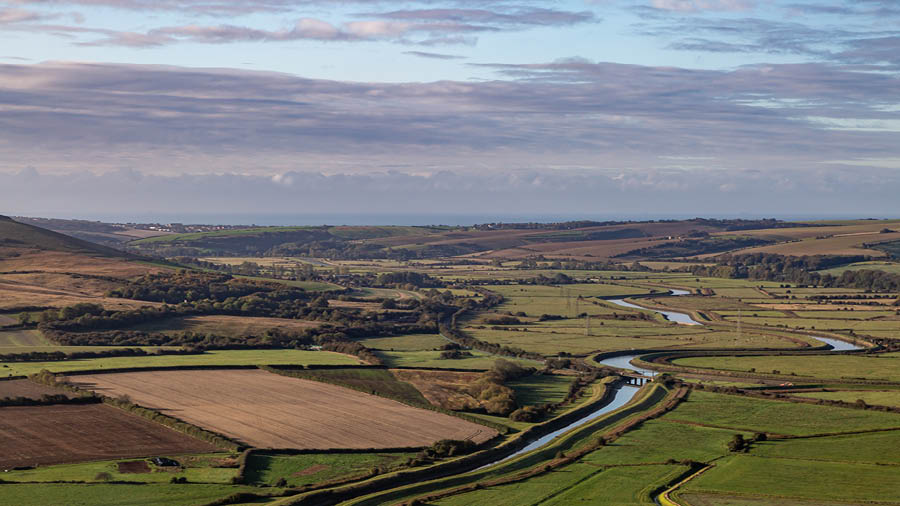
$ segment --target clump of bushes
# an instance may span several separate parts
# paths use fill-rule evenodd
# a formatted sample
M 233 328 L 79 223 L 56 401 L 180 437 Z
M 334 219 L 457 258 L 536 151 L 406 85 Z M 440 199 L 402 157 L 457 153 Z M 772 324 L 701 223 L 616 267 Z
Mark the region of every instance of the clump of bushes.
M 487 371 L 469 387 L 469 393 L 478 400 L 487 413 L 504 416 L 509 415 L 518 408 L 514 391 L 505 385 L 506 382 L 533 374 L 536 369 L 523 367 L 516 363 L 503 359 L 497 359 L 491 369 Z
M 454 349 L 452 350 L 446 350 L 441 352 L 439 356 L 440 359 L 460 359 L 472 357 L 474 356 L 471 352 L 463 350 Z
M 485 323 L 492 325 L 517 325 L 522 324 L 522 321 L 515 317 L 511 316 L 499 316 L 496 317 L 485 319 Z

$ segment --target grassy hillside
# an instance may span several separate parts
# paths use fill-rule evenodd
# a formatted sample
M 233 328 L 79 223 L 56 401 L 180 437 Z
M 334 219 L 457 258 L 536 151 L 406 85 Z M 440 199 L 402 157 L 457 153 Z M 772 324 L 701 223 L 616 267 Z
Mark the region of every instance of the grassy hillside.
M 502 258 L 521 258 L 540 254 L 553 258 L 657 258 L 714 253 L 794 239 L 798 228 L 815 237 L 817 233 L 808 230 L 823 228 L 819 226 L 766 220 L 716 220 L 695 219 L 679 221 L 532 223 L 479 225 L 468 227 L 351 226 L 285 227 L 265 227 L 170 235 L 141 239 L 129 243 L 129 249 L 164 256 L 254 256 L 321 257 L 335 259 L 387 258 L 395 259 L 432 258 L 474 254 Z M 770 231 L 764 236 L 744 232 L 760 229 Z M 710 234 L 732 234 L 724 236 Z
M 0 247 L 25 248 L 36 248 L 45 250 L 75 253 L 95 256 L 118 257 L 132 257 L 112 248 L 89 242 L 31 225 L 17 222 L 6 216 L 0 216 Z
M 369 256 L 385 247 L 379 244 L 361 244 L 360 242 L 392 237 L 416 237 L 435 232 L 427 227 L 359 226 L 354 227 L 344 226 L 335 227 L 319 226 L 315 227 L 260 227 L 243 229 L 166 235 L 132 241 L 128 246 L 131 250 L 165 256 L 185 255 L 198 256 L 224 256 L 267 255 L 276 254 L 288 256 L 333 256 L 349 250 L 367 251 Z

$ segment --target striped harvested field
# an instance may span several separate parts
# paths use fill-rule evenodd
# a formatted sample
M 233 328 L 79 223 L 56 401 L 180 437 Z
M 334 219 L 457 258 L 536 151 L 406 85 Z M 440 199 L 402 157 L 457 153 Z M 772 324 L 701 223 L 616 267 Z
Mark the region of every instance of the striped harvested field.
M 155 409 L 206 429 L 223 434 L 255 447 L 312 449 L 417 447 L 430 445 L 440 439 L 469 439 L 481 443 L 497 434 L 492 429 L 448 415 L 411 407 L 398 402 L 324 383 L 282 376 L 259 370 L 188 370 L 184 371 L 155 371 L 72 376 L 71 380 L 81 386 L 109 396 L 127 395 L 137 404 Z

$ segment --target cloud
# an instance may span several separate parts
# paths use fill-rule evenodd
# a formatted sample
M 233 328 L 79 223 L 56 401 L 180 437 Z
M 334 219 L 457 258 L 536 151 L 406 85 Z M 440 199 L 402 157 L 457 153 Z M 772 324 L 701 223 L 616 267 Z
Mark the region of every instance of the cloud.
M 404 54 L 423 58 L 447 60 L 465 59 L 468 58 L 464 56 L 447 54 L 418 51 L 405 51 Z
M 57 17 L 54 15 L 50 15 L 18 8 L 0 8 L 0 26 L 23 23 L 43 21 Z
M 713 11 L 744 11 L 751 10 L 756 7 L 756 2 L 749 0 L 651 0 L 651 7 L 662 10 L 686 12 Z
M 562 26 L 593 22 L 598 21 L 593 12 L 587 11 L 575 12 L 541 8 L 528 8 L 520 7 L 504 12 L 482 9 L 436 9 L 402 10 L 380 13 L 367 13 L 362 16 L 377 17 L 396 20 L 456 23 L 463 25 L 501 26 Z
M 291 28 L 280 30 L 267 30 L 231 25 L 218 25 L 214 26 L 190 25 L 163 27 L 150 30 L 146 32 L 125 32 L 108 30 L 72 29 L 77 33 L 95 33 L 104 35 L 104 38 L 76 43 L 85 46 L 106 46 L 149 47 L 188 42 L 208 44 L 224 44 L 242 42 L 261 42 L 311 40 L 320 41 L 341 41 L 345 42 L 384 40 L 413 42 L 406 38 L 416 34 L 440 34 L 465 29 L 460 27 L 435 24 L 412 24 L 380 20 L 348 22 L 339 27 L 318 19 L 301 18 Z M 66 31 L 65 27 L 55 27 L 55 31 Z M 428 43 L 430 39 L 427 38 L 420 42 Z
M 317 80 L 276 73 L 138 65 L 54 63 L 31 65 L 0 65 L 0 171 L 32 164 L 50 171 L 105 170 L 127 167 L 154 172 L 231 171 L 268 174 L 306 168 L 327 171 L 374 172 L 397 166 L 423 169 L 494 170 L 503 168 L 577 167 L 601 170 L 660 166 L 660 157 L 712 157 L 711 161 L 690 163 L 701 168 L 733 169 L 790 167 L 811 169 L 833 160 L 896 158 L 900 132 L 855 128 L 851 125 L 891 125 L 900 120 L 900 87 L 896 76 L 824 64 L 745 66 L 730 72 L 602 63 L 573 59 L 541 65 L 481 64 L 480 68 L 495 71 L 499 79 L 481 82 L 363 83 Z
M 482 2 L 482 8 L 438 8 L 397 10 L 344 16 L 344 21 L 335 23 L 312 17 L 300 17 L 290 26 L 276 29 L 251 26 L 240 23 L 212 24 L 201 22 L 170 26 L 160 26 L 139 31 L 123 29 L 119 26 L 80 26 L 84 16 L 72 13 L 79 26 L 46 24 L 46 20 L 58 15 L 45 15 L 19 9 L 0 10 L 0 24 L 19 31 L 47 33 L 73 39 L 74 44 L 84 46 L 113 46 L 137 48 L 154 47 L 183 43 L 220 44 L 244 42 L 297 41 L 304 40 L 354 42 L 359 41 L 389 41 L 406 44 L 418 44 L 426 46 L 476 43 L 476 34 L 526 29 L 541 26 L 565 26 L 600 21 L 589 11 L 574 12 L 509 4 L 501 0 L 496 2 Z M 195 2 L 172 0 L 159 2 L 100 0 L 79 0 L 73 3 L 108 6 L 136 10 L 176 10 L 188 17 L 208 13 L 219 14 L 228 13 L 232 19 L 257 11 L 305 9 L 320 6 L 318 1 L 263 0 L 210 2 Z M 39 0 L 20 0 L 21 3 L 55 7 L 57 2 Z M 429 5 L 443 0 L 418 0 L 420 5 Z M 381 7 L 379 2 L 346 2 Z M 101 38 L 86 39 L 91 33 Z M 456 3 L 465 7 L 466 1 Z
M 779 171 L 651 170 L 620 172 L 506 170 L 475 173 L 443 170 L 421 175 L 395 170 L 365 174 L 337 173 L 329 175 L 314 171 L 289 171 L 269 177 L 229 173 L 162 176 L 126 170 L 97 174 L 82 172 L 56 175 L 34 170 L 0 175 L 0 183 L 9 194 L 3 205 L 6 214 L 57 217 L 146 221 L 156 220 L 195 223 L 340 224 L 367 218 L 371 223 L 394 224 L 412 219 L 418 224 L 581 218 L 620 219 L 739 215 L 743 217 L 800 216 L 899 216 L 895 198 L 900 189 L 900 178 L 896 171 L 871 168 L 856 173 L 844 167 L 826 167 L 812 171 L 783 168 Z M 829 206 L 824 212 L 821 202 L 827 199 Z
M 807 57 L 813 60 L 860 64 L 896 64 L 898 59 L 895 55 L 900 53 L 900 29 L 886 20 L 900 16 L 900 7 L 887 7 L 878 0 L 861 2 L 857 5 L 828 7 L 792 4 L 786 7 L 788 13 L 795 14 L 792 20 L 751 17 L 737 18 L 700 16 L 682 17 L 660 16 L 659 11 L 636 10 L 644 21 L 635 27 L 640 35 L 669 40 L 667 48 L 695 52 L 791 55 Z M 803 14 L 830 14 L 841 17 L 839 24 L 806 24 Z M 847 16 L 864 16 L 865 23 L 847 23 Z
M 900 16 L 900 8 L 895 0 L 841 0 L 828 4 L 819 2 L 807 3 L 794 3 L 786 6 L 791 14 L 812 15 L 829 15 L 845 17 L 850 16 L 860 16 L 878 18 L 886 18 Z

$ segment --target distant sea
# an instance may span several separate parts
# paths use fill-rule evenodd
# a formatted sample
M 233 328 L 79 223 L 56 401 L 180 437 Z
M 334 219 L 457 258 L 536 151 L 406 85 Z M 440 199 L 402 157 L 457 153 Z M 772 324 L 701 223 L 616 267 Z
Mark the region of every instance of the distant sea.
M 224 225 L 296 226 L 343 225 L 365 226 L 388 225 L 424 226 L 431 225 L 464 226 L 489 223 L 512 223 L 535 222 L 545 223 L 583 220 L 608 221 L 682 220 L 699 217 L 725 219 L 752 219 L 773 218 L 789 221 L 868 218 L 872 216 L 790 215 L 767 215 L 735 214 L 709 215 L 683 214 L 413 214 L 206 214 L 186 213 L 182 214 L 161 214 L 115 215 L 36 216 L 49 218 L 82 219 L 118 223 L 170 223 Z

